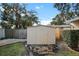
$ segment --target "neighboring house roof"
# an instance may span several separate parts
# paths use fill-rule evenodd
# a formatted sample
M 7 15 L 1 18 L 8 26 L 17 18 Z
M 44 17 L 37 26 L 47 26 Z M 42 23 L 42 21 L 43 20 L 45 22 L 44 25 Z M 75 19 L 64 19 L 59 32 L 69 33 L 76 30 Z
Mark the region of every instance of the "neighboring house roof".
M 79 23 L 78 25 L 79 19 L 79 17 L 75 17 L 74 19 L 68 20 L 63 23 L 65 23 L 70 25 L 74 27 L 75 28 L 79 28 Z
M 52 27 L 59 28 L 70 28 L 72 26 L 68 25 L 51 25 Z
M 76 17 L 76 18 L 69 20 L 68 20 L 63 23 L 70 24 L 72 22 L 79 20 L 79 17 Z

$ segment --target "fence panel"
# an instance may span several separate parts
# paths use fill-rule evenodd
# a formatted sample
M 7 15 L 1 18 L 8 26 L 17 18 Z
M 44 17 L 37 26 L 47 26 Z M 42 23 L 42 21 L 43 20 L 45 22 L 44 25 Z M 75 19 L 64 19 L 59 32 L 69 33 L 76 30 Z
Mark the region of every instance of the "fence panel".
M 27 30 L 25 29 L 19 29 L 15 30 L 15 32 L 14 37 L 20 39 L 26 39 L 27 37 Z
M 8 38 L 15 38 L 13 37 L 15 32 L 13 29 L 5 29 L 5 37 Z
M 5 36 L 5 29 L 0 29 L 0 38 L 4 38 Z
M 26 39 L 27 37 L 27 30 L 25 29 L 7 29 L 6 28 L 5 33 L 6 38 L 10 38 L 21 39 Z

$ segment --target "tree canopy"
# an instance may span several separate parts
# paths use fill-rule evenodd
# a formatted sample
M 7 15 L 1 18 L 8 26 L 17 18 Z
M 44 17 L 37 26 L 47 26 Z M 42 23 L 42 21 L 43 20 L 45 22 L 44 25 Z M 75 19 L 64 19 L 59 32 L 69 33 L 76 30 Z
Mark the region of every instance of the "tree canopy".
M 55 3 L 53 7 L 60 11 L 60 14 L 56 16 L 58 16 L 58 17 L 54 17 L 52 20 L 51 24 L 52 24 L 56 21 L 52 21 L 55 19 L 57 22 L 55 23 L 58 23 L 60 19 L 61 23 L 62 25 L 63 23 L 61 22 L 67 21 L 65 20 L 70 20 L 71 19 L 79 16 L 79 4 L 77 3 Z M 60 15 L 62 17 L 59 17 Z M 60 25 L 59 23 L 58 25 Z
M 0 7 L 2 7 L 0 10 L 1 15 L 0 19 L 1 17 L 1 23 L 0 24 L 2 27 L 3 28 L 9 29 L 13 27 L 14 26 L 16 26 L 14 27 L 18 29 L 23 28 L 27 28 L 27 26 L 31 26 L 35 23 L 38 24 L 39 23 L 37 15 L 32 11 L 28 11 L 26 8 L 27 4 L 13 3 L 2 3 Z M 2 10 L 1 11 L 1 9 L 2 9 Z

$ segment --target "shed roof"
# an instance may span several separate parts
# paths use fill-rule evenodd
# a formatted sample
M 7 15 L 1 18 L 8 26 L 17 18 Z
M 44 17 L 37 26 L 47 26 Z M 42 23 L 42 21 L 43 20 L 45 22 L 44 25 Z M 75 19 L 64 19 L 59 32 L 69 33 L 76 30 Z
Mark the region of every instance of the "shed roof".
M 29 26 L 32 27 L 37 27 L 41 26 L 53 28 L 70 28 L 72 26 L 68 25 L 38 25 L 36 26 Z

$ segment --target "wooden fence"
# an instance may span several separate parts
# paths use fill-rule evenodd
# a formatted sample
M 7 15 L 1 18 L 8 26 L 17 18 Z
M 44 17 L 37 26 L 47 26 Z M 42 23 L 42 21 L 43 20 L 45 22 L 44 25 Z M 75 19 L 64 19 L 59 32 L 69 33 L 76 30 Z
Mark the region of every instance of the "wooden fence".
M 8 38 L 21 39 L 27 39 L 27 29 L 0 29 L 0 38 Z

